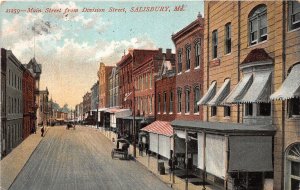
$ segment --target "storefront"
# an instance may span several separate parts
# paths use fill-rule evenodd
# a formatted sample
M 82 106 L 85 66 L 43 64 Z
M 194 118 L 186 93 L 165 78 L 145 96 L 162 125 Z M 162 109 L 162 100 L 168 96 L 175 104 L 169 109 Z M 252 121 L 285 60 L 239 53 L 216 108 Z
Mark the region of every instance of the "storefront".
M 247 189 L 262 189 L 266 179 L 272 177 L 273 167 L 273 137 L 275 133 L 275 129 L 270 125 L 257 125 L 253 126 L 249 125 L 230 123 L 207 122 L 197 121 L 184 121 L 176 120 L 171 123 L 176 133 L 180 134 L 176 131 L 187 131 L 187 133 L 197 133 L 197 166 L 201 171 L 201 173 L 205 173 L 205 181 L 221 188 L 228 189 L 233 189 L 238 186 Z M 177 149 L 175 143 L 175 154 Z

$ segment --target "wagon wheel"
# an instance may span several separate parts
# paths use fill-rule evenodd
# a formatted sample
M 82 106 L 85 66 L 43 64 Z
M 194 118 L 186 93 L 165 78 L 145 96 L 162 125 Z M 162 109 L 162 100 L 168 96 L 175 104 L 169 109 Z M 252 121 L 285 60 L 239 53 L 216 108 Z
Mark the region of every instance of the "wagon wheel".
M 112 160 L 114 157 L 114 150 L 112 150 L 111 154 Z

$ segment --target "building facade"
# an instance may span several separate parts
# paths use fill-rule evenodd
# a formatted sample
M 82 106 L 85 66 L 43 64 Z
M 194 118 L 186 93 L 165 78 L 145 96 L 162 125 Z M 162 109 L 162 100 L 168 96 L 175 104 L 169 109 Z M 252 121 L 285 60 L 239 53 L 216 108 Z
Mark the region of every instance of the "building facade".
M 6 128 L 5 138 L 1 140 L 5 140 L 4 142 L 5 150 L 5 154 L 7 154 L 22 141 L 23 123 L 23 96 L 22 89 L 23 83 L 22 85 L 23 73 L 23 67 L 19 60 L 17 59 L 11 51 L 2 48 L 1 50 L 2 62 L 1 66 L 5 64 L 6 72 L 6 98 L 5 96 L 6 102 L 6 126 L 0 128 Z
M 8 140 L 6 122 L 7 118 L 6 107 L 6 70 L 6 59 L 5 54 L 6 56 L 6 50 L 2 49 L 1 50 L 1 103 L 0 101 L 1 107 L 1 159 L 7 154 L 6 147 L 7 149 L 6 145 Z
M 31 132 L 33 127 L 35 127 L 35 114 L 34 110 L 35 104 L 35 79 L 31 72 L 25 68 L 24 67 L 23 73 L 23 77 L 22 81 L 23 85 L 22 84 L 23 98 L 23 131 L 22 136 L 23 140 L 29 136 Z
M 109 93 L 109 75 L 114 67 L 112 66 L 107 66 L 103 63 L 101 61 L 98 73 L 99 85 L 99 108 L 108 108 L 110 103 L 109 100 L 110 100 Z
M 299 69 L 299 42 L 295 39 L 299 38 L 299 2 L 295 1 L 271 2 L 257 1 L 253 2 L 205 2 L 204 65 L 204 96 L 198 103 L 204 106 L 204 121 L 199 127 L 203 129 L 198 137 L 207 144 L 202 152 L 207 156 L 201 167 L 206 169 L 206 179 L 227 189 L 232 189 L 238 186 L 248 189 L 298 189 L 300 182 L 298 176 L 294 171 L 299 170 L 299 154 L 295 153 L 299 150 L 299 140 L 297 127 L 299 126 Z M 209 144 L 214 144 L 214 152 L 219 143 L 219 152 L 225 153 L 217 158 L 208 152 L 212 149 Z M 211 161 L 220 164 L 218 169 L 209 167 Z M 208 129 L 204 126 L 209 126 L 214 129 Z
M 44 125 L 44 126 L 48 125 L 50 120 L 49 113 L 49 92 L 47 88 L 47 86 L 45 90 L 39 90 L 39 96 L 38 94 L 39 102 L 39 108 L 37 110 L 37 116 L 38 126 L 40 126 Z
M 115 107 L 119 106 L 119 71 L 117 67 L 114 67 L 111 72 L 109 78 L 109 94 L 110 100 L 109 107 Z
M 91 94 L 92 93 L 88 92 L 83 96 L 83 114 L 85 118 L 89 115 L 90 115 L 91 107 Z
M 99 81 L 98 81 L 92 86 L 91 91 L 91 110 L 93 110 L 93 111 L 97 109 L 98 108 L 99 94 Z

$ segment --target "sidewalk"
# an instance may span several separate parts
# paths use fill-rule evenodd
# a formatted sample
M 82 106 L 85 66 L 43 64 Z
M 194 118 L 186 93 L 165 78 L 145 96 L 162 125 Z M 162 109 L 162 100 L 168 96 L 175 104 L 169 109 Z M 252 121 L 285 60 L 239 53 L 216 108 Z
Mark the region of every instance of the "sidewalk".
M 160 175 L 157 169 L 157 163 L 158 165 L 157 158 L 150 156 L 146 156 L 145 152 L 143 152 L 143 156 L 139 156 L 138 154 L 139 154 L 138 148 L 136 148 L 136 152 L 137 156 L 136 157 L 136 161 L 137 161 L 150 171 L 152 173 L 169 186 L 176 190 L 184 190 L 185 188 L 185 180 L 175 176 L 175 182 L 176 183 L 172 184 L 172 175 L 171 178 L 168 172 L 168 165 L 167 161 L 163 161 L 166 163 L 164 163 L 166 170 L 166 174 L 164 175 Z M 191 190 L 198 190 L 202 189 L 202 185 L 195 185 L 191 183 L 188 183 L 188 189 Z M 216 190 L 210 185 L 206 185 L 206 190 Z M 99 131 L 105 136 L 108 138 L 109 138 L 105 131 L 104 131 L 100 129 Z M 129 152 L 131 154 L 133 154 L 133 147 L 134 146 L 130 145 Z
M 0 189 L 3 190 L 7 190 L 14 181 L 17 176 L 24 166 L 42 139 L 40 129 L 42 128 L 38 128 L 36 134 L 32 134 L 29 136 L 8 154 L 4 159 L 0 161 L 0 171 L 1 171 L 0 175 L 1 179 L 0 183 L 1 183 Z M 50 127 L 46 127 L 45 134 L 43 135 L 46 135 Z

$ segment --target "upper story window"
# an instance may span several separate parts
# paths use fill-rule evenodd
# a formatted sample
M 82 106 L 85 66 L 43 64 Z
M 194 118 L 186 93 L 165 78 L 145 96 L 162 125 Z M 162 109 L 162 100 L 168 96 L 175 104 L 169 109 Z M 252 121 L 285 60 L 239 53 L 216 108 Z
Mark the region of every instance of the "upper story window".
M 169 112 L 173 112 L 173 91 L 171 91 L 170 94 L 170 103 Z
M 164 101 L 163 104 L 163 112 L 166 113 L 167 105 L 166 106 L 167 102 L 167 96 L 166 92 L 164 92 L 163 101 Z
M 178 53 L 178 70 L 177 68 L 179 74 L 180 73 L 182 72 L 182 53 L 180 50 Z
M 197 103 L 200 99 L 200 89 L 198 86 L 194 88 L 194 113 L 198 113 L 199 111 L 199 105 L 198 107 Z
M 225 25 L 225 54 L 231 53 L 231 23 L 229 23 Z
M 189 113 L 190 111 L 190 89 L 186 89 L 185 94 L 185 113 Z
M 181 90 L 178 90 L 177 93 L 177 113 L 180 113 L 182 111 L 182 107 L 181 102 L 182 94 Z
M 195 67 L 200 67 L 200 58 L 201 54 L 200 56 L 201 49 L 201 46 L 200 41 L 197 41 L 195 45 Z
M 264 5 L 260 5 L 258 6 L 252 10 L 249 16 L 249 37 L 250 45 L 253 45 L 263 41 L 267 40 L 267 7 Z
M 292 99 L 288 100 L 288 113 L 289 117 L 298 116 L 300 116 L 300 98 L 290 98 Z
M 190 45 L 187 45 L 186 48 L 186 70 L 190 70 L 190 61 L 191 63 L 190 59 L 191 49 Z
M 160 111 L 161 103 L 160 94 L 158 94 L 158 113 L 160 113 L 161 109 Z
M 230 106 L 224 106 L 224 117 L 230 117 L 231 115 L 231 110 Z
M 289 4 L 289 26 L 291 30 L 295 29 L 300 27 L 300 2 L 298 1 L 290 1 Z
M 217 107 L 215 106 L 211 106 L 211 117 L 218 115 L 217 114 Z
M 217 58 L 218 54 L 217 56 L 218 51 L 217 53 L 218 45 L 218 31 L 216 30 L 215 29 L 212 33 L 212 57 L 213 59 Z

